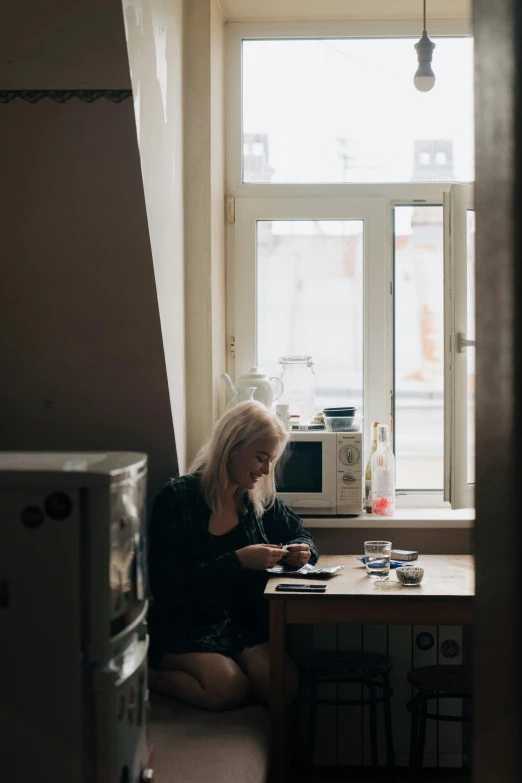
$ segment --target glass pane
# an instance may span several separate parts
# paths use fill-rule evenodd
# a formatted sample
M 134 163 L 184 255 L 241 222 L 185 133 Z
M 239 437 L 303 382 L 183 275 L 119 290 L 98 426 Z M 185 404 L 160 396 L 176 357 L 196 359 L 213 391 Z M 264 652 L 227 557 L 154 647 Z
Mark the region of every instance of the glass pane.
M 322 493 L 323 489 L 322 475 L 323 476 L 322 442 L 310 442 L 302 443 L 298 441 L 289 444 L 285 457 L 278 464 L 279 473 L 277 483 L 278 492 L 305 493 Z
M 362 415 L 363 397 L 363 220 L 358 220 L 297 221 L 257 221 L 257 334 L 258 364 L 269 375 L 281 375 L 282 368 L 278 360 L 282 355 L 310 355 L 314 363 L 315 409 L 322 410 L 325 406 L 356 405 Z
M 469 38 L 437 38 L 433 61 L 436 83 L 429 93 L 421 93 L 413 86 L 413 77 L 418 64 L 414 44 L 418 39 L 247 40 L 243 42 L 243 94 L 242 98 L 243 156 L 243 178 L 245 182 L 303 183 L 445 181 L 470 181 L 474 180 L 473 89 L 473 40 Z
M 467 481 L 470 485 L 475 483 L 475 372 L 476 352 L 475 348 L 468 348 L 466 352 L 467 364 Z M 475 214 L 474 210 L 467 210 L 467 338 L 475 341 Z
M 395 208 L 395 431 L 396 483 L 397 489 L 443 489 L 444 432 L 444 371 L 443 254 L 443 210 L 441 206 L 401 206 Z

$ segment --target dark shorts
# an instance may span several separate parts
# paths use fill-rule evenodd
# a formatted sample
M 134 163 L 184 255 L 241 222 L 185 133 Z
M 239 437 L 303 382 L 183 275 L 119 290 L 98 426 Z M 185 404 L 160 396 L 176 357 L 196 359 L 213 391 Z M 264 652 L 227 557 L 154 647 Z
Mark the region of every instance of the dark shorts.
M 150 628 L 149 665 L 153 668 L 157 668 L 162 657 L 166 654 L 178 654 L 194 652 L 210 652 L 232 657 L 246 648 L 268 642 L 268 629 L 260 627 L 239 628 L 229 620 L 220 623 L 202 628 L 184 631 L 168 631 Z

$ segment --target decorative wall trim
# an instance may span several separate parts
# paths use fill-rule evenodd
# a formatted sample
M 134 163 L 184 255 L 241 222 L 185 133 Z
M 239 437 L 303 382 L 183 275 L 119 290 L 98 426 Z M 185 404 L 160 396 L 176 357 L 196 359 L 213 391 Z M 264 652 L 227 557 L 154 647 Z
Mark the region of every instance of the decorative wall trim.
M 59 103 L 64 103 L 75 98 L 87 103 L 91 103 L 100 99 L 105 99 L 115 103 L 119 103 L 132 97 L 132 89 L 95 89 L 51 90 L 0 90 L 0 103 L 8 103 L 18 98 L 26 101 L 30 103 L 36 103 L 45 98 L 52 100 Z

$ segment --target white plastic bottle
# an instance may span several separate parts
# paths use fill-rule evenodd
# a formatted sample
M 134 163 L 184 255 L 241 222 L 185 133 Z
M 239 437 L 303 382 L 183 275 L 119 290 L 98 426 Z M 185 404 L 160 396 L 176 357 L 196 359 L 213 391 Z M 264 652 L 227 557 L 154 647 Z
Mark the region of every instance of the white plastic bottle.
M 395 510 L 395 458 L 389 442 L 389 429 L 387 425 L 379 424 L 377 430 L 377 449 L 372 457 L 371 469 L 372 475 L 372 511 L 374 515 L 387 516 L 393 515 Z

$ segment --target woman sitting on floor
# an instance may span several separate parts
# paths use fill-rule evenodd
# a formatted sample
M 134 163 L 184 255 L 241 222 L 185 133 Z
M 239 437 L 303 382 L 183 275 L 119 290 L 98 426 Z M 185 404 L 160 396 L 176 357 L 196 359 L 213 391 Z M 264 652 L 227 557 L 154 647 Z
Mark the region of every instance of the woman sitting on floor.
M 198 454 L 189 474 L 169 481 L 155 500 L 149 529 L 150 578 L 153 600 L 149 615 L 149 627 L 151 639 L 149 684 L 151 689 L 197 707 L 218 710 L 235 708 L 247 702 L 251 696 L 266 702 L 269 690 L 268 635 L 268 609 L 263 594 L 267 579 L 265 570 L 283 559 L 286 564 L 296 567 L 317 562 L 318 554 L 311 536 L 303 527 L 301 521 L 276 495 L 274 469 L 286 446 L 289 435 L 278 418 L 258 402 L 243 402 L 228 410 L 216 424 L 210 437 Z M 287 656 L 286 667 L 287 702 L 291 701 L 296 692 L 298 676 L 293 662 Z

